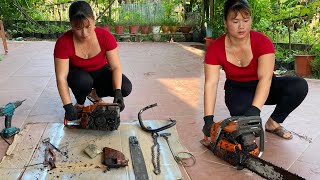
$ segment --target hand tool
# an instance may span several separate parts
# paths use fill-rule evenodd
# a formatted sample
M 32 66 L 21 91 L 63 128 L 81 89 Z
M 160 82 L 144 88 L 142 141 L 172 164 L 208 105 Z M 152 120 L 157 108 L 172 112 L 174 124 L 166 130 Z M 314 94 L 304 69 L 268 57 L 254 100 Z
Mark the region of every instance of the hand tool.
M 175 154 L 169 142 L 169 136 L 171 136 L 171 133 L 161 133 L 159 136 L 164 138 L 165 139 L 168 146 L 174 159 L 177 163 L 183 165 L 181 166 L 188 167 L 192 166 L 196 163 L 196 159 L 193 154 L 192 154 L 188 152 L 177 152 L 179 153 Z M 189 164 L 185 161 L 183 160 L 189 159 L 191 158 L 193 163 Z M 179 157 L 179 155 L 183 155 L 184 153 L 184 157 Z M 190 157 L 185 157 L 185 156 L 189 156 Z
M 5 116 L 5 127 L 0 134 L 1 134 L 1 137 L 6 138 L 8 138 L 20 132 L 20 129 L 15 127 L 11 127 L 12 116 L 13 116 L 15 109 L 21 105 L 26 99 L 25 100 L 19 101 L 11 102 L 1 107 L 0 108 L 0 116 Z
M 47 145 L 45 151 L 45 155 L 43 164 L 46 166 L 50 165 L 51 169 L 50 170 L 54 169 L 55 168 L 56 168 L 55 162 L 56 160 L 56 155 L 54 151 L 54 148 L 49 145 Z
M 46 138 L 43 140 L 41 141 L 48 146 L 50 146 L 56 150 L 63 155 L 65 156 L 68 154 L 65 152 L 63 152 L 55 146 L 50 142 L 50 138 Z

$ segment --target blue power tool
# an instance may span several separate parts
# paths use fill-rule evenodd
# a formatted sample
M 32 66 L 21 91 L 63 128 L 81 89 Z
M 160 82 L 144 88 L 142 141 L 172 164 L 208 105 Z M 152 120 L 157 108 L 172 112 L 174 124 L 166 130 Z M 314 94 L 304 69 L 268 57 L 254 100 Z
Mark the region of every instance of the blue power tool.
M 19 101 L 11 102 L 5 105 L 0 108 L 0 116 L 5 116 L 5 127 L 0 134 L 1 134 L 2 137 L 7 138 L 8 138 L 20 132 L 20 129 L 15 127 L 11 127 L 12 116 L 13 116 L 15 109 L 21 105 L 26 99 L 25 100 Z

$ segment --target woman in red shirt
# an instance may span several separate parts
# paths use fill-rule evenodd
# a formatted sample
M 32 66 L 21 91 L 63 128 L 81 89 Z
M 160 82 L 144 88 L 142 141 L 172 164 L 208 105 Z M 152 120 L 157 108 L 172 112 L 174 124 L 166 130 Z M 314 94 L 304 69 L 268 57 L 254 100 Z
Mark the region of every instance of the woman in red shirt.
M 213 123 L 214 113 L 219 75 L 221 65 L 226 74 L 225 91 L 225 102 L 230 112 L 231 116 L 260 116 L 260 111 L 263 105 L 276 105 L 275 109 L 266 123 L 265 126 L 266 131 L 274 133 L 283 138 L 288 139 L 292 139 L 292 134 L 280 125 L 285 119 L 295 108 L 299 106 L 306 96 L 308 91 L 308 84 L 303 78 L 295 77 L 275 77 L 273 71 L 275 59 L 274 48 L 273 44 L 268 37 L 258 32 L 251 30 L 252 21 L 250 8 L 246 0 L 227 0 L 224 7 L 224 22 L 227 33 L 218 38 L 215 42 L 208 47 L 205 57 L 205 75 L 204 98 L 204 118 L 205 124 L 202 130 L 206 136 L 210 136 L 210 129 Z
M 114 103 L 119 103 L 121 112 L 125 108 L 123 97 L 127 96 L 131 93 L 132 85 L 129 79 L 124 74 L 123 76 L 119 58 L 117 44 L 115 38 L 107 31 L 99 27 L 95 27 L 93 10 L 88 3 L 84 1 L 74 1 L 69 8 L 69 18 L 72 29 L 63 34 L 56 42 L 54 51 L 54 55 L 56 78 L 58 90 L 64 106 L 65 112 L 65 118 L 69 120 L 73 120 L 77 119 L 77 111 L 81 110 L 86 99 L 86 97 L 90 98 L 93 102 L 101 101 L 101 97 L 111 96 L 114 97 Z M 77 103 L 73 106 L 70 95 L 69 88 L 70 87 L 77 101 Z

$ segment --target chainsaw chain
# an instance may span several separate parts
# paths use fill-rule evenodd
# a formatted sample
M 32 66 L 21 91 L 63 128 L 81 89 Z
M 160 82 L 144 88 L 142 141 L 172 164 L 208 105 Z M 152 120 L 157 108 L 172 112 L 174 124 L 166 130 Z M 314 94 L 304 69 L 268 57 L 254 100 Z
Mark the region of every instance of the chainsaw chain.
M 158 133 L 152 133 L 152 137 L 154 142 L 153 146 L 151 147 L 152 153 L 151 151 L 152 159 L 152 163 L 154 167 L 154 168 L 153 172 L 157 175 L 159 175 L 161 173 L 160 166 L 160 146 L 157 140 L 158 136 L 159 136 Z

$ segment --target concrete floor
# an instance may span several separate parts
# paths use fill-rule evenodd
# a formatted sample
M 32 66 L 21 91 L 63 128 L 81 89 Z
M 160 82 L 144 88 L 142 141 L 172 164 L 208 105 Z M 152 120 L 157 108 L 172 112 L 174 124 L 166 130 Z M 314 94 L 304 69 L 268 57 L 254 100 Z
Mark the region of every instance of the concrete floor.
M 119 43 L 120 56 L 123 67 L 123 71 L 133 83 L 133 90 L 131 95 L 125 99 L 126 108 L 121 114 L 122 121 L 131 121 L 137 119 L 137 114 L 140 109 L 152 103 L 158 103 L 158 106 L 144 113 L 144 119 L 161 119 L 172 118 L 177 120 L 177 128 L 180 139 L 186 148 L 196 156 L 197 160 L 196 165 L 187 168 L 187 173 L 183 172 L 185 179 L 205 180 L 210 178 L 219 179 L 261 179 L 260 177 L 246 170 L 239 171 L 216 157 L 199 143 L 203 136 L 201 130 L 203 123 L 203 85 L 204 81 L 203 64 L 204 51 L 191 47 L 197 43 L 157 43 L 147 42 L 145 43 Z M 22 128 L 28 123 L 45 122 L 63 122 L 64 112 L 55 82 L 53 59 L 54 42 L 43 41 L 37 42 L 17 42 L 9 41 L 9 55 L 2 55 L 3 59 L 0 63 L 0 106 L 12 101 L 27 99 L 16 111 L 11 125 Z M 317 107 L 320 103 L 320 81 L 308 79 L 309 87 L 309 94 L 301 105 L 287 119 L 284 124 L 287 129 L 312 139 L 311 143 L 296 136 L 290 141 L 281 139 L 271 134 L 266 133 L 265 151 L 262 158 L 299 175 L 307 179 L 320 179 L 320 157 L 317 152 L 320 147 L 319 117 L 320 113 Z M 215 118 L 219 120 L 227 118 L 229 114 L 224 102 L 223 84 L 226 76 L 222 73 L 218 95 Z M 262 118 L 265 123 L 275 106 L 265 106 L 262 110 Z M 4 156 L 9 145 L 0 138 L 0 157 Z M 1 117 L 0 129 L 4 128 L 4 118 Z M 111 101 L 110 97 L 104 100 Z M 1 54 L 4 49 L 0 48 Z

